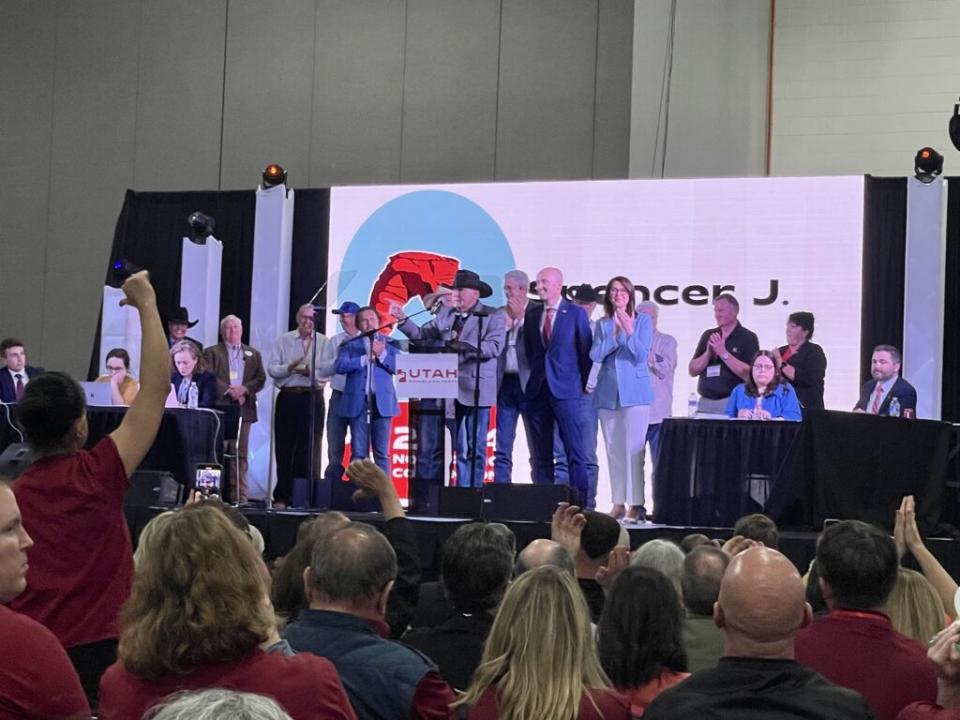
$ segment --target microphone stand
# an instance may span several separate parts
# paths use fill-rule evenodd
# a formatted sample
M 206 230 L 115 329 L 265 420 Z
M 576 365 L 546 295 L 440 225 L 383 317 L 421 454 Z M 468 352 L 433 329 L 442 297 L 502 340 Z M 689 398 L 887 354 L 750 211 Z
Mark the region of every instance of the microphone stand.
M 477 466 L 477 438 L 480 431 L 479 426 L 479 411 L 481 348 L 483 333 L 483 320 L 486 313 L 474 313 L 478 320 L 478 331 L 476 365 L 474 392 L 474 403 L 473 412 L 474 426 L 471 435 L 471 445 L 470 452 L 471 470 L 470 487 L 474 489 L 475 485 Z
M 309 439 L 307 457 L 308 464 L 307 477 L 309 486 L 308 493 L 308 503 L 310 507 L 314 507 L 316 478 L 315 475 L 315 459 L 317 400 L 317 394 L 323 392 L 317 387 L 316 376 L 316 363 L 318 335 L 317 331 L 318 321 L 322 311 L 326 309 L 324 305 L 317 305 L 313 304 L 323 291 L 327 284 L 326 280 L 308 302 L 313 308 L 313 335 L 311 339 L 311 354 L 309 366 L 310 379 L 309 406 Z

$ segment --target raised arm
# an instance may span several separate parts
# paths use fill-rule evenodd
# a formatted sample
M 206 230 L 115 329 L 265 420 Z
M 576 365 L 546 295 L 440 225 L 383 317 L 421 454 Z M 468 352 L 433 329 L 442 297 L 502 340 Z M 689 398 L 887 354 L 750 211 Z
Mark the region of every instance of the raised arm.
M 121 287 L 125 295 L 120 305 L 128 305 L 138 310 L 142 329 L 140 391 L 119 426 L 111 435 L 128 476 L 134 472 L 154 442 L 163 414 L 165 401 L 170 385 L 170 362 L 167 342 L 158 312 L 155 294 L 146 271 L 141 271 L 129 277 Z

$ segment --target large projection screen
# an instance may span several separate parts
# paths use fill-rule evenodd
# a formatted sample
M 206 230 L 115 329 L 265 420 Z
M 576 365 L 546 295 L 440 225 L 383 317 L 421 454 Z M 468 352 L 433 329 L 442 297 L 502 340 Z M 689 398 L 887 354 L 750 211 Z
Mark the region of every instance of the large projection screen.
M 714 324 L 710 299 L 722 290 L 733 293 L 741 303 L 740 322 L 757 333 L 764 349 L 783 344 L 787 314 L 805 309 L 816 316 L 815 341 L 824 347 L 828 360 L 825 401 L 828 408 L 851 409 L 858 396 L 863 206 L 863 177 L 833 177 L 550 182 L 334 188 L 332 192 L 329 241 L 330 308 L 346 300 L 375 305 L 387 290 L 405 286 L 410 292 L 459 266 L 478 272 L 496 291 L 488 304 L 503 304 L 502 274 L 515 267 L 533 275 L 548 264 L 562 269 L 566 286 L 587 282 L 600 288 L 614 275 L 625 275 L 660 306 L 659 330 L 677 338 L 679 350 L 674 390 L 674 415 L 686 414 L 687 401 L 697 382 L 686 371 L 700 334 Z M 598 507 L 604 508 L 610 497 L 602 439 L 599 444 L 601 471 Z M 398 458 L 406 449 L 406 429 L 398 421 L 394 430 Z M 514 468 L 527 468 L 522 431 L 515 449 Z M 405 306 L 409 314 L 423 308 L 418 295 Z M 515 469 L 514 482 L 529 482 L 529 477 Z M 336 316 L 326 319 L 332 335 Z

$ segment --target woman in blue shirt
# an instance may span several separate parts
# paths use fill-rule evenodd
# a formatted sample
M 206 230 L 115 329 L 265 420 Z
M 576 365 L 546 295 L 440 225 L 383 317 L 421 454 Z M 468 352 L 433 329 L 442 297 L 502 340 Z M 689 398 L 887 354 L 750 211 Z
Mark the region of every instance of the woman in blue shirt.
M 783 379 L 773 352 L 762 350 L 753 357 L 750 379 L 734 388 L 727 405 L 726 410 L 727 417 L 739 419 L 800 421 L 802 419 L 800 406 L 796 393 L 791 385 Z

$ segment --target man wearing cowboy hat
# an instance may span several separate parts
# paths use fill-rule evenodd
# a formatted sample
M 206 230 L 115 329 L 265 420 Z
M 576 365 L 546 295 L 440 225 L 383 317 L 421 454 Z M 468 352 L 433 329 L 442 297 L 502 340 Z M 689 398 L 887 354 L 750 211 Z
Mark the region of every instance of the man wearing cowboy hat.
M 186 334 L 188 329 L 194 327 L 198 322 L 198 320 L 189 321 L 189 312 L 185 307 L 181 306 L 166 315 L 166 320 L 168 331 L 168 346 L 172 348 L 176 343 L 186 339 L 197 346 L 198 352 L 202 353 L 203 349 L 202 343 Z
M 482 486 L 485 476 L 487 437 L 490 407 L 495 404 L 497 391 L 497 362 L 505 343 L 506 328 L 504 314 L 489 306 L 480 303 L 478 299 L 492 296 L 492 288 L 473 271 L 460 269 L 450 287 L 455 295 L 453 304 L 440 309 L 436 318 L 421 326 L 404 317 L 402 308 L 395 305 L 391 307 L 391 314 L 400 320 L 399 329 L 412 340 L 436 340 L 453 341 L 458 355 L 459 388 L 455 408 L 456 426 L 457 474 L 459 486 Z M 477 379 L 478 361 L 479 365 L 479 386 Z M 482 336 L 480 333 L 482 315 Z

